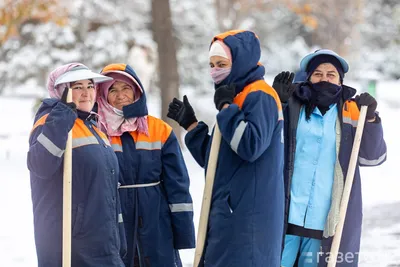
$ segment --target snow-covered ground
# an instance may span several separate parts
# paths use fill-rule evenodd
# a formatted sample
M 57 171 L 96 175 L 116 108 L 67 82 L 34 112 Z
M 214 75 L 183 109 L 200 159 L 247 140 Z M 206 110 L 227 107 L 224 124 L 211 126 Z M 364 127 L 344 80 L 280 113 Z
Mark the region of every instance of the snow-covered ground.
M 33 116 L 31 112 L 33 101 L 28 99 L 0 98 L 0 231 L 0 266 L 13 267 L 37 267 L 33 236 L 33 227 L 29 175 L 26 165 L 26 154 L 28 147 L 28 137 L 32 124 Z M 400 266 L 400 196 L 399 192 L 400 184 L 400 176 L 398 172 L 400 160 L 400 143 L 398 125 L 398 120 L 400 113 L 400 83 L 392 82 L 378 88 L 379 109 L 383 122 L 385 137 L 388 148 L 388 161 L 380 167 L 362 169 L 364 208 L 364 226 L 360 267 L 391 267 Z M 186 161 L 191 177 L 191 191 L 194 203 L 195 213 L 195 224 L 197 228 L 204 184 L 204 172 L 194 161 L 188 152 L 184 151 Z M 181 252 L 182 259 L 187 266 L 191 266 L 194 250 L 185 250 Z M 156 104 L 156 99 L 150 98 L 150 113 L 157 115 L 159 110 Z

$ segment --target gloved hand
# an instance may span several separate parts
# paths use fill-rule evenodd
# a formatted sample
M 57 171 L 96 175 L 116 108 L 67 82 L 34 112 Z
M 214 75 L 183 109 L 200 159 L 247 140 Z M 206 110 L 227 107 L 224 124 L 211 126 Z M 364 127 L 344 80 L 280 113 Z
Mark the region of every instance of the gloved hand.
M 61 99 L 61 102 L 66 105 L 73 111 L 76 113 L 77 111 L 77 107 L 75 103 L 73 102 L 68 102 L 67 104 L 67 97 L 69 88 L 67 87 L 66 87 L 63 92 Z
M 196 119 L 195 113 L 187 98 L 186 94 L 183 98 L 183 102 L 176 98 L 174 98 L 172 102 L 169 105 L 169 107 L 167 117 L 168 117 L 176 121 L 182 127 L 186 130 L 190 127 L 189 126 L 196 122 L 197 122 L 197 117 Z
M 355 102 L 356 102 L 359 109 L 360 109 L 362 105 L 368 106 L 366 117 L 367 120 L 371 120 L 375 118 L 375 113 L 377 106 L 377 102 L 375 98 L 369 94 L 370 93 L 365 92 L 355 97 Z
M 235 89 L 235 84 L 231 84 L 229 85 L 224 85 L 217 88 L 214 95 L 214 101 L 216 108 L 220 111 L 224 105 L 225 104 L 231 104 L 236 94 Z
M 272 87 L 273 87 L 279 96 L 280 99 L 282 103 L 286 103 L 293 93 L 295 88 L 292 83 L 294 78 L 294 72 L 284 71 L 280 73 L 274 78 L 274 79 Z

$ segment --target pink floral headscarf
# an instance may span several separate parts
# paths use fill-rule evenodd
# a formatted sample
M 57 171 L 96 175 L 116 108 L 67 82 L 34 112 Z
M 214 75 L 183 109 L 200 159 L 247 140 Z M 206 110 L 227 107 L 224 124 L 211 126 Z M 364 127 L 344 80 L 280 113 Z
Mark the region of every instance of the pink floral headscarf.
M 69 63 L 56 68 L 49 74 L 47 82 L 47 87 L 50 97 L 53 98 L 60 99 L 64 90 L 66 86 L 70 87 L 69 83 L 67 84 L 58 84 L 56 87 L 54 86 L 57 79 L 58 78 L 63 74 L 67 72 L 73 68 L 78 66 L 82 66 L 86 67 L 86 66 L 80 63 Z
M 99 122 L 100 120 L 101 129 L 106 132 L 110 136 L 121 136 L 125 132 L 137 131 L 148 135 L 148 131 L 147 116 L 131 118 L 125 118 L 122 110 L 119 110 L 109 104 L 107 100 L 108 92 L 112 85 L 117 81 L 123 82 L 129 85 L 134 92 L 135 100 L 134 102 L 138 101 L 143 93 L 143 90 L 138 83 L 132 76 L 125 72 L 119 71 L 114 71 L 103 74 L 114 79 L 113 81 L 105 82 L 99 85 L 98 89 L 99 89 L 97 100 L 98 104 Z

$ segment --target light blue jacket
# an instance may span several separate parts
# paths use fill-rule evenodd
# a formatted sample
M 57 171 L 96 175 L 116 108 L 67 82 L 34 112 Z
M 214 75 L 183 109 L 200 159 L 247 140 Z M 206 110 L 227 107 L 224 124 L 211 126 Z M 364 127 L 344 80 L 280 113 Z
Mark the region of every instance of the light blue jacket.
M 338 115 L 337 107 L 335 103 L 323 117 L 318 108 L 314 109 L 309 121 L 307 121 L 304 107 L 302 108 L 298 124 L 297 132 L 296 155 L 294 165 L 294 171 L 292 181 L 290 206 L 289 209 L 289 223 L 315 230 L 323 230 L 330 207 L 331 203 L 332 190 L 336 157 L 336 119 Z

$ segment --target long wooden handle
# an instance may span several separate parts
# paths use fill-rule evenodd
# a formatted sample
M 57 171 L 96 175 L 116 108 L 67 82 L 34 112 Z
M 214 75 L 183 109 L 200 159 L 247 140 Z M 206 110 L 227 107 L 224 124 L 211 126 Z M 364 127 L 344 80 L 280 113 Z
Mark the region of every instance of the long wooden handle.
M 347 175 L 340 206 L 339 215 L 339 220 L 333 240 L 329 257 L 328 267 L 335 267 L 339 250 L 347 209 L 355 172 L 358 160 L 358 156 L 364 127 L 366 118 L 367 106 L 361 106 L 356 132 L 350 159 Z
M 72 217 L 71 211 L 72 203 L 72 129 L 68 134 L 68 136 L 64 156 L 63 184 L 63 232 L 62 241 L 63 239 L 62 248 L 62 267 L 71 267 L 71 237 L 72 227 L 71 223 Z M 70 88 L 67 97 L 67 102 L 72 102 L 72 94 Z
M 217 164 L 221 140 L 221 134 L 217 123 L 216 123 L 210 151 L 210 154 L 207 167 L 206 178 L 203 196 L 201 211 L 196 245 L 194 262 L 193 266 L 198 267 L 202 256 L 206 239 L 208 223 L 209 216 L 212 196 L 212 193 Z

